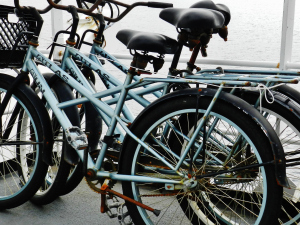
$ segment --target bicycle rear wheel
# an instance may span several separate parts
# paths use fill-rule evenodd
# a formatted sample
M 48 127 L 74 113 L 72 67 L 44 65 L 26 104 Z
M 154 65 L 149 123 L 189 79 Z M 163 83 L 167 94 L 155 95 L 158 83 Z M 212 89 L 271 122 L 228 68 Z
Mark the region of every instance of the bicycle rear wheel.
M 194 181 L 181 176 L 176 173 L 166 165 L 161 163 L 157 157 L 148 150 L 141 147 L 137 142 L 130 138 L 125 141 L 120 162 L 120 170 L 122 174 L 156 177 L 173 180 L 183 180 L 182 184 L 178 185 L 130 182 L 122 182 L 123 193 L 127 196 L 161 211 L 159 217 L 135 205 L 127 203 L 128 210 L 135 224 L 252 224 L 269 224 L 276 223 L 277 217 L 280 207 L 282 195 L 282 187 L 278 186 L 276 182 L 274 167 L 270 165 L 230 172 L 229 169 L 238 167 L 249 166 L 253 164 L 270 162 L 273 158 L 270 142 L 261 128 L 250 116 L 252 112 L 241 111 L 238 106 L 241 102 L 232 97 L 232 104 L 218 99 L 206 123 L 206 134 L 209 133 L 203 145 L 204 149 L 196 159 L 192 166 Z M 173 153 L 178 155 L 182 154 L 189 141 L 189 137 L 194 133 L 195 115 L 197 101 L 195 96 L 188 95 L 170 98 L 165 101 L 161 101 L 143 112 L 132 125 L 131 131 L 174 167 L 179 161 Z M 201 96 L 199 106 L 198 122 L 205 112 L 212 98 Z M 177 170 L 182 174 L 187 175 L 192 155 L 188 154 L 184 164 Z M 196 141 L 194 152 L 203 144 L 203 128 Z M 196 176 L 204 176 L 198 180 Z M 221 171 L 221 174 L 214 174 Z
M 52 142 L 52 134 L 49 117 L 41 101 L 29 87 L 24 84 L 20 84 L 13 93 L 1 119 L 1 134 L 0 155 L 0 205 L 0 209 L 6 209 L 18 206 L 30 199 L 36 192 L 41 185 L 46 174 L 48 165 L 43 162 L 43 153 L 46 144 L 50 145 Z M 4 74 L 0 74 L 0 99 L 2 103 L 7 91 L 10 88 L 14 78 Z M 20 119 L 24 122 L 19 123 Z

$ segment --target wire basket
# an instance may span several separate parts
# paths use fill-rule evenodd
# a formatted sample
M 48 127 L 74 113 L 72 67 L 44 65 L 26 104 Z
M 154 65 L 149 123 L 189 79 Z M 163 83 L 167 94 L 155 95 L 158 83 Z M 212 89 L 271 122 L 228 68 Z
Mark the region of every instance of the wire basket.
M 0 68 L 19 68 L 22 66 L 24 57 L 26 53 L 28 42 L 31 38 L 35 30 L 37 25 L 36 20 L 32 15 L 26 14 L 22 15 L 17 23 L 13 23 L 8 21 L 8 14 L 14 14 L 14 7 L 8 6 L 0 5 Z

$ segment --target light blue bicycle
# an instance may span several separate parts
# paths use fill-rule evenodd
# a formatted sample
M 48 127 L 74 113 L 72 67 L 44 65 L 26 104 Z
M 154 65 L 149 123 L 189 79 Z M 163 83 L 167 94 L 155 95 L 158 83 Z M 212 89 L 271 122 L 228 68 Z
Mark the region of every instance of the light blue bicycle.
M 297 221 L 299 207 L 297 201 L 298 177 L 295 173 L 299 168 L 298 162 L 299 160 L 297 147 L 300 141 L 299 105 L 286 97 L 291 95 L 293 89 L 286 86 L 279 86 L 276 88 L 280 93 L 273 92 L 274 100 L 273 104 L 268 104 L 268 98 L 262 100 L 262 113 L 272 125 L 280 139 L 285 149 L 285 154 L 288 164 L 288 174 L 291 190 L 285 189 L 284 196 L 285 199 L 282 208 L 282 213 L 280 216 L 280 223 L 291 221 Z M 281 71 L 280 74 L 274 74 L 274 71 L 266 71 L 228 70 L 222 71 L 222 69 L 208 70 L 201 70 L 195 75 L 189 75 L 186 70 L 178 71 L 175 70 L 177 65 L 176 60 L 171 64 L 176 67 L 172 69 L 176 72 L 174 75 L 180 75 L 190 79 L 200 80 L 203 82 L 218 82 L 222 80 L 226 82 L 236 80 L 250 81 L 262 83 L 269 87 L 279 82 L 288 82 L 293 83 L 297 82 L 297 72 Z M 129 30 L 122 30 L 116 36 L 130 49 L 137 49 L 147 51 L 152 51 L 146 48 L 150 45 L 145 40 L 151 41 L 151 37 L 155 37 L 157 41 L 164 38 L 165 43 L 152 41 L 152 47 L 172 43 L 176 46 L 176 41 L 158 34 L 154 34 Z M 187 84 L 177 84 L 169 86 L 168 84 L 161 84 L 157 85 L 147 85 L 135 92 L 133 90 L 127 95 L 127 100 L 132 99 L 146 107 L 150 102 L 143 97 L 148 94 L 153 94 L 158 97 L 162 95 L 164 90 L 173 86 L 177 89 L 186 88 Z M 106 59 L 126 74 L 128 68 L 121 63 L 101 47 L 102 38 L 102 31 L 97 31 L 99 43 L 95 42 L 91 49 L 90 58 L 101 67 L 101 64 L 96 56 L 99 55 Z M 238 89 L 231 92 L 247 101 L 256 107 L 260 105 L 259 99 L 260 97 L 258 92 L 248 91 L 240 91 Z M 114 76 L 106 71 L 101 74 L 97 68 L 96 72 L 99 73 L 99 77 L 108 89 L 122 85 Z M 81 180 L 77 173 L 74 177 L 69 177 L 66 186 L 66 190 L 73 190 Z M 188 64 L 190 72 L 195 67 L 194 63 L 202 44 L 198 43 L 194 48 L 192 56 Z M 212 1 L 202 1 L 194 5 L 194 7 L 202 7 L 207 8 L 207 3 L 210 8 L 218 9 L 216 6 L 212 7 Z M 109 104 L 115 104 L 118 100 L 118 95 L 112 95 L 112 98 L 105 101 Z M 123 113 L 129 119 L 134 118 L 128 109 L 123 106 Z M 112 151 L 107 155 L 115 160 L 118 158 L 118 151 Z M 148 55 L 139 55 L 135 58 L 146 61 L 150 58 Z M 87 77 L 92 75 L 86 66 L 84 70 Z M 94 190 L 99 191 L 93 183 L 89 183 Z M 133 77 L 136 80 L 142 79 L 137 75 Z M 180 50 L 177 56 L 173 57 L 178 60 L 180 55 Z M 80 43 L 86 43 L 84 40 L 85 33 Z M 111 148 L 117 150 L 119 146 L 114 146 Z M 230 17 L 227 10 L 227 18 Z M 179 35 L 187 35 L 185 32 Z M 87 32 L 95 32 L 95 31 L 88 30 Z M 65 66 L 64 59 L 62 65 Z M 123 140 L 119 136 L 118 140 Z M 71 182 L 77 179 L 77 182 Z M 141 69 L 138 73 L 143 72 Z M 67 70 L 67 66 L 63 67 Z
M 132 82 L 133 75 L 137 70 L 131 67 L 122 86 L 96 93 L 70 57 L 65 60 L 75 79 L 42 54 L 37 49 L 39 31 L 42 21 L 37 11 L 33 8 L 24 8 L 15 0 L 19 13 L 30 13 L 36 17 L 38 26 L 30 41 L 21 72 L 16 79 L 4 74 L 0 76 L 2 132 L 1 155 L 10 171 L 5 166 L 1 178 L 1 190 L 11 190 L 2 193 L 0 200 L 0 208 L 15 207 L 31 197 L 26 191 L 39 188 L 41 183 L 34 185 L 31 178 L 40 171 L 40 157 L 44 156 L 44 161 L 51 161 L 49 155 L 41 154 L 51 142 L 44 139 L 47 128 L 51 128 L 48 115 L 43 104 L 25 83 L 30 73 L 64 131 L 67 140 L 83 162 L 86 177 L 92 181 L 102 181 L 101 194 L 102 199 L 101 211 L 108 211 L 105 199 L 107 194 L 125 199 L 130 216 L 135 224 L 183 224 L 187 223 L 200 224 L 236 223 L 265 224 L 276 222 L 283 188 L 276 183 L 286 186 L 284 151 L 275 132 L 259 112 L 241 99 L 223 92 L 224 82 L 216 81 L 221 87 L 217 89 L 188 89 L 168 94 L 149 105 L 132 123 L 121 115 L 122 108 L 129 90 L 153 83 L 198 83 L 194 80 L 145 78 L 136 82 Z M 65 108 L 90 101 L 101 116 L 109 125 L 100 151 L 96 159 L 90 154 L 86 136 L 80 129 L 72 124 L 64 112 Z M 34 58 L 38 60 L 84 97 L 59 103 L 36 66 Z M 117 123 L 126 134 L 123 144 L 117 173 L 101 169 L 107 152 L 117 136 L 115 130 Z M 105 71 L 75 49 L 67 47 L 66 51 L 76 59 L 80 59 L 93 70 Z M 115 110 L 99 99 L 116 93 L 120 95 Z M 87 11 L 73 7 L 57 6 L 49 0 L 51 4 L 62 9 L 83 12 L 90 15 L 92 10 Z M 115 181 L 122 181 L 123 195 L 112 190 Z M 231 81 L 230 85 L 256 85 L 249 82 Z M 222 15 L 217 12 L 210 12 L 216 15 L 220 24 L 224 23 Z M 137 3 L 130 8 L 140 5 L 157 6 L 156 3 Z M 14 151 L 9 160 L 4 153 Z M 194 9 L 194 12 L 203 12 L 203 9 Z M 10 161 L 14 161 L 16 165 L 14 170 Z M 196 22 L 186 21 L 193 27 Z M 174 11 L 170 16 L 176 16 L 178 12 Z M 12 174 L 22 174 L 21 178 Z M 18 115 L 18 120 L 11 115 Z M 99 0 L 94 6 L 103 2 Z M 41 132 L 38 127 L 44 128 Z

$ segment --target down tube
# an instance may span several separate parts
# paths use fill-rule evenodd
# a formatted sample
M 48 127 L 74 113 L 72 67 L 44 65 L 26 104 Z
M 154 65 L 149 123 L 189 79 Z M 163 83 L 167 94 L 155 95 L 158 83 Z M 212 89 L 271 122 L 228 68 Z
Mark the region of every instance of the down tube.
M 92 103 L 96 106 L 102 111 L 110 117 L 113 117 L 114 113 L 114 110 L 110 108 L 107 104 L 93 97 L 91 92 L 85 88 L 80 84 L 72 77 L 55 64 L 50 60 L 34 49 L 34 50 L 31 51 L 35 58 L 36 57 L 44 65 L 50 69 L 65 82 L 68 84 L 84 96 Z M 57 105 L 53 107 L 57 108 Z M 72 105 L 71 103 L 70 106 Z
M 75 58 L 79 60 L 86 66 L 91 69 L 98 74 L 101 80 L 103 80 L 103 83 L 108 82 L 112 83 L 115 87 L 116 86 L 124 85 L 116 79 L 111 75 L 98 63 L 93 61 L 89 58 L 83 54 L 72 48 L 68 48 L 68 53 L 74 57 Z M 123 106 L 124 110 L 122 110 L 123 113 L 128 120 L 133 121 L 134 119 L 134 117 L 132 113 L 126 105 Z
M 50 106 L 59 122 L 65 131 L 68 127 L 72 127 L 71 123 L 66 115 L 63 110 L 59 109 L 57 106 L 58 102 L 43 76 L 40 73 L 33 60 L 27 60 L 26 63 L 27 68 L 32 76 L 35 82 L 39 88 L 44 97 L 46 98 L 47 102 Z

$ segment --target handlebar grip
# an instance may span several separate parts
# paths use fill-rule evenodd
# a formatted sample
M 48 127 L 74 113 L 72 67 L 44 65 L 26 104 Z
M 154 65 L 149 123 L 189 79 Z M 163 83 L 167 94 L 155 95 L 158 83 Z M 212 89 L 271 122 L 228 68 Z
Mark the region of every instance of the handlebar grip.
M 155 2 L 148 2 L 148 7 L 157 8 L 168 8 L 173 7 L 173 4 L 171 3 Z

